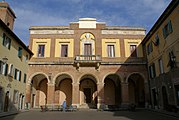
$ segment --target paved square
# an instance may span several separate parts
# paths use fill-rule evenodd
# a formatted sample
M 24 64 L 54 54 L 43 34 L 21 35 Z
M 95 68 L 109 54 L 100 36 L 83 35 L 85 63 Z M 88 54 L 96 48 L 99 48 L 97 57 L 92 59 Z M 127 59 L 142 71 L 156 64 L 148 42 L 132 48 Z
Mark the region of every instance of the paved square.
M 166 115 L 158 113 L 145 110 L 137 110 L 136 112 L 124 111 L 109 112 L 105 111 L 101 112 L 93 111 L 86 111 L 68 112 L 57 112 L 59 111 L 48 112 L 32 111 L 21 113 L 20 114 L 6 117 L 0 118 L 0 120 L 176 120 L 178 119 L 167 115 Z

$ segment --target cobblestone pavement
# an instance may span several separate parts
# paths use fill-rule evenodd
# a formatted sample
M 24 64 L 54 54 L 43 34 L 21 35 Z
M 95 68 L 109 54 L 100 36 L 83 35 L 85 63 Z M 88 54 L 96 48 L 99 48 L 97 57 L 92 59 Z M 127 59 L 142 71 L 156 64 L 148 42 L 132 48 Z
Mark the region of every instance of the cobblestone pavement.
M 0 118 L 0 120 L 178 120 L 177 118 L 163 114 L 156 112 L 149 111 L 145 110 L 138 110 L 134 112 L 128 111 L 117 111 L 113 112 L 105 111 L 93 111 L 95 110 L 90 111 L 86 111 L 68 112 L 60 112 L 56 111 L 42 112 L 35 110 L 36 111 L 31 111 L 22 113 L 15 115 L 8 116 L 6 117 Z

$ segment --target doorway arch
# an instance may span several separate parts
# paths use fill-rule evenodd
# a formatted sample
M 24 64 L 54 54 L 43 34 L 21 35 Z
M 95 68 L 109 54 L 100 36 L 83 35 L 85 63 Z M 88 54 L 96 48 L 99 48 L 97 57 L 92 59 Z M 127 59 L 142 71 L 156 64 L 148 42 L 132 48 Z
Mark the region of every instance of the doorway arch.
M 128 92 L 129 96 L 129 102 L 135 104 L 139 107 L 145 107 L 145 91 L 144 82 L 144 78 L 138 73 L 135 73 L 131 74 L 128 78 L 128 88 L 129 94 Z
M 107 76 L 106 77 L 104 80 L 104 103 L 107 105 L 120 105 L 121 103 L 121 82 L 120 77 L 116 74 L 111 74 Z
M 80 107 L 83 108 L 96 108 L 97 106 L 97 84 L 96 86 L 97 82 L 97 81 L 95 77 L 91 75 L 85 75 L 81 77 L 80 82 L 79 91 L 80 89 Z

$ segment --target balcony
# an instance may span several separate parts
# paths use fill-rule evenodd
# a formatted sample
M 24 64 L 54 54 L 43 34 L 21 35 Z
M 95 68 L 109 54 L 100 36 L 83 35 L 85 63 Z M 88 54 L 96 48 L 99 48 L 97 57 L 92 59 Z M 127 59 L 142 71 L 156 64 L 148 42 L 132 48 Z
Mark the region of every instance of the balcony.
M 99 55 L 77 55 L 75 58 L 75 62 L 78 63 L 96 63 L 101 61 L 101 56 Z
M 77 71 L 79 68 L 80 67 L 95 67 L 96 69 L 97 70 L 98 70 L 101 62 L 101 56 L 99 55 L 77 55 L 75 58 L 74 62 L 76 65 Z

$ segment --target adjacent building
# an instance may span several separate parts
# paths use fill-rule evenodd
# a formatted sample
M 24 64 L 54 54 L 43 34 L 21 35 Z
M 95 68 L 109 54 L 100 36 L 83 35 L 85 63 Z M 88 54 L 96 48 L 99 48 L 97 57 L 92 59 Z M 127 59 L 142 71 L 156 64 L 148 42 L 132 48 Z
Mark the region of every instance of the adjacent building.
M 156 108 L 167 109 L 168 109 L 168 107 L 172 105 L 179 106 L 179 67 L 179 32 L 179 12 L 178 14 L 179 8 L 179 0 L 173 0 L 163 13 L 159 18 L 152 28 L 148 33 L 144 39 L 142 43 L 144 47 L 145 52 L 148 64 L 149 78 L 151 96 L 152 106 Z
M 20 39 L 16 36 L 12 30 L 13 30 L 14 21 L 16 17 L 14 13 L 7 3 L 5 2 L 0 2 L 0 112 L 9 112 L 24 109 L 25 101 L 26 93 L 25 95 L 27 73 L 28 67 L 28 62 L 30 58 L 33 54 Z
M 61 105 L 65 99 L 67 101 L 67 105 L 76 105 L 80 108 L 98 108 L 102 105 L 117 107 L 122 107 L 132 103 L 136 104 L 138 106 L 145 106 L 149 99 L 148 77 L 145 60 L 142 47 L 140 44 L 145 36 L 145 29 L 140 27 L 107 26 L 105 22 L 97 22 L 95 18 L 80 18 L 78 22 L 72 22 L 67 26 L 34 26 L 30 27 L 30 41 L 29 47 L 34 54 L 29 62 L 29 69 L 27 77 L 26 102 L 29 103 L 31 108 L 38 108 L 39 106 L 48 104 L 55 105 Z

